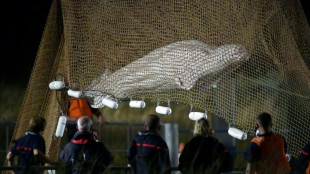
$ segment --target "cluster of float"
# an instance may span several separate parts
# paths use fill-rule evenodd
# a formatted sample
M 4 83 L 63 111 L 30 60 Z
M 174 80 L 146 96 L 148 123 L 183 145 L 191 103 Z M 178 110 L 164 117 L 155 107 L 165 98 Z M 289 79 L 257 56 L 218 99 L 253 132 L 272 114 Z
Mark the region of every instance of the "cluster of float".
M 77 98 L 82 98 L 83 96 L 82 97 L 83 92 L 70 89 L 66 87 L 64 82 L 62 81 L 53 81 L 49 84 L 49 88 L 52 90 L 59 90 L 66 89 L 68 96 L 74 97 Z M 241 130 L 234 127 L 230 127 L 228 130 L 228 134 L 235 138 L 239 139 L 240 140 L 246 140 L 247 138 L 247 133 Z M 65 129 L 66 122 L 67 120 L 65 116 L 60 116 L 57 127 L 55 135 L 57 137 L 62 137 Z M 164 115 L 169 115 L 172 113 L 172 109 L 169 107 L 164 106 L 160 106 L 158 101 L 157 105 L 156 110 L 155 108 L 156 113 Z M 117 109 L 118 105 L 117 101 L 115 101 L 107 97 L 102 99 L 102 103 L 103 105 L 113 109 Z M 189 119 L 196 121 L 202 118 L 207 118 L 207 114 L 202 112 L 190 112 L 189 115 Z M 129 105 L 129 107 L 134 108 L 141 108 L 141 109 L 145 108 L 146 104 L 144 101 L 134 100 L 130 100 Z M 169 101 L 168 104 L 169 106 Z

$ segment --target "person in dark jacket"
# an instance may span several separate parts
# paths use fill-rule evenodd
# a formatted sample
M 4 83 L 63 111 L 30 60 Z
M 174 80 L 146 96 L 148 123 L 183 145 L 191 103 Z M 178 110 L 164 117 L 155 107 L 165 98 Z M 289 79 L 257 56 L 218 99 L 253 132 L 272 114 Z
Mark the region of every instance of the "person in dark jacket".
M 67 143 L 65 147 L 60 154 L 60 158 L 66 165 L 66 174 L 89 173 L 95 174 L 98 173 L 103 173 L 107 166 L 112 162 L 113 158 L 111 154 L 107 149 L 102 142 L 96 141 L 94 137 L 91 133 L 92 120 L 88 116 L 84 116 L 77 119 L 78 131 L 74 135 L 73 139 L 68 143 Z
M 55 165 L 57 163 L 45 156 L 45 142 L 44 138 L 40 135 L 44 130 L 45 129 L 46 121 L 43 117 L 37 116 L 35 116 L 30 119 L 29 123 L 30 127 L 30 130 L 26 131 L 25 136 L 22 137 L 17 140 L 17 142 L 7 154 L 8 166 L 14 166 L 14 159 L 17 155 L 18 159 L 17 162 L 17 166 L 21 166 L 25 167 L 23 171 L 18 171 L 15 173 L 40 173 L 39 169 L 37 168 L 27 168 L 30 166 L 44 166 L 44 163 L 47 163 Z
M 180 155 L 179 162 L 179 167 L 180 171 L 184 174 L 207 174 L 211 173 L 213 174 L 226 172 L 230 172 L 233 167 L 233 161 L 232 157 L 228 152 L 226 148 L 216 139 L 211 136 L 209 123 L 207 119 L 202 118 L 195 123 L 194 133 L 194 137 L 187 143 L 186 143 L 184 148 Z
M 133 138 L 132 145 L 129 151 L 128 157 L 129 165 L 134 168 L 136 174 L 151 174 L 170 173 L 170 161 L 168 147 L 165 141 L 161 138 L 159 134 L 161 127 L 160 122 L 160 118 L 156 115 L 149 115 L 146 119 L 144 126 L 145 130 L 141 131 Z
M 297 171 L 294 173 L 306 174 L 310 174 L 310 142 L 306 144 L 300 154 L 296 169 Z

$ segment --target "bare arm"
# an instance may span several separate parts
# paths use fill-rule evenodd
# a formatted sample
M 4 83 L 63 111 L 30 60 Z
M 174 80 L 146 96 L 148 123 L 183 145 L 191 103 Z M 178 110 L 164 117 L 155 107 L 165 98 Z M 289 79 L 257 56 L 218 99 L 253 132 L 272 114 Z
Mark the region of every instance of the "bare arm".
M 247 165 L 246 174 L 254 174 L 254 164 L 253 163 L 249 163 L 248 161 Z
M 36 147 L 33 151 L 33 155 L 38 157 L 40 161 L 45 162 L 43 163 L 48 163 L 52 165 L 55 165 L 56 163 L 56 162 L 50 159 L 43 153 L 38 149 Z
M 97 117 L 99 124 L 100 125 L 104 125 L 106 121 L 103 116 L 101 112 L 98 110 L 93 114 Z
M 6 157 L 6 158 L 8 162 L 8 166 L 10 167 L 15 165 L 14 162 L 15 155 L 10 151 L 10 153 L 9 151 Z M 8 171 L 9 173 L 14 174 L 15 174 L 15 172 L 11 170 L 12 171 Z

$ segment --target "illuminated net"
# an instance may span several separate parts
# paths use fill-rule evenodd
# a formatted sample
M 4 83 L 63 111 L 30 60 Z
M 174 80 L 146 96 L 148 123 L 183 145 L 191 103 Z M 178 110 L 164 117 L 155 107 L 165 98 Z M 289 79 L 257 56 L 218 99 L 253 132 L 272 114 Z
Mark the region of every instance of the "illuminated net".
M 58 74 L 62 74 L 69 87 L 74 82 L 78 82 L 83 90 L 96 91 L 86 93 L 95 98 L 97 94 L 107 95 L 118 100 L 129 98 L 164 102 L 168 101 L 190 105 L 222 117 L 231 125 L 252 133 L 256 116 L 261 112 L 269 112 L 273 117 L 275 131 L 283 135 L 288 143 L 289 154 L 297 155 L 310 138 L 309 130 L 310 124 L 308 117 L 310 113 L 309 66 L 309 29 L 299 1 L 281 0 L 263 1 L 259 0 L 249 1 L 244 0 L 228 1 L 209 0 L 205 1 L 198 0 L 140 1 L 129 0 L 117 1 L 96 1 L 84 0 L 72 2 L 64 0 L 60 2 L 55 0 L 51 8 L 24 102 L 13 138 L 21 137 L 26 129 L 25 124 L 32 115 L 39 114 L 45 116 L 48 122 L 48 126 L 44 136 L 46 140 L 48 152 L 53 155 L 58 147 L 52 138 L 51 131 L 55 131 L 60 109 L 54 91 L 49 90 L 48 85 Z M 98 101 L 94 105 L 101 107 Z M 97 100 L 103 98 L 97 95 Z

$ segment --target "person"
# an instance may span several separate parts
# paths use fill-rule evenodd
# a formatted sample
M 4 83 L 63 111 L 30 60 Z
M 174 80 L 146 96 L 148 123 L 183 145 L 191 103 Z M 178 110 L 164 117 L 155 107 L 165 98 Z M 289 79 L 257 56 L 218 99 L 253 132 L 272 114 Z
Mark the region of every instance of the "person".
M 99 123 L 99 125 L 103 125 L 105 123 L 105 119 L 104 119 L 102 114 L 99 109 L 93 108 L 89 105 L 88 101 L 84 98 L 78 98 L 70 97 L 69 100 L 69 105 L 67 115 L 67 122 L 70 124 L 67 124 L 67 136 L 68 142 L 72 139 L 77 130 L 77 126 L 76 123 L 77 119 L 83 116 L 87 116 L 92 119 L 94 114 L 96 116 Z M 79 84 L 77 83 L 72 83 L 72 85 L 71 85 L 73 90 L 78 90 L 79 88 Z
M 253 138 L 250 145 L 248 152 L 247 166 L 246 173 L 249 174 L 254 172 L 259 174 L 261 173 L 265 173 L 282 174 L 289 173 L 291 169 L 288 161 L 286 155 L 286 143 L 283 137 L 277 135 L 272 132 L 272 119 L 270 114 L 263 112 L 257 116 L 256 121 L 256 127 L 258 131 L 257 137 Z
M 306 144 L 300 154 L 297 165 L 296 166 L 296 173 L 310 174 L 310 142 Z
M 160 118 L 156 115 L 151 114 L 147 116 L 144 125 L 144 131 L 139 131 L 137 135 L 133 139 L 132 144 L 129 150 L 128 155 L 129 167 L 133 167 L 136 174 L 151 174 L 170 173 L 170 165 L 171 167 L 170 161 L 168 147 L 166 143 L 159 134 L 161 127 L 160 122 Z
M 30 129 L 25 132 L 25 136 L 22 137 L 18 139 L 16 143 L 8 153 L 6 157 L 8 161 L 8 166 L 15 166 L 14 161 L 15 157 L 18 157 L 17 162 L 17 166 L 21 166 L 25 167 L 23 171 L 17 171 L 16 173 L 40 173 L 41 171 L 37 168 L 31 167 L 33 168 L 29 168 L 29 166 L 42 166 L 45 164 L 43 163 L 48 163 L 52 165 L 56 165 L 56 162 L 50 159 L 46 156 L 45 155 L 46 148 L 45 147 L 45 142 L 44 138 L 40 135 L 44 130 L 46 125 L 46 121 L 43 117 L 37 116 L 35 116 L 30 119 L 29 123 Z M 11 173 L 14 173 L 12 170 Z
M 208 121 L 206 118 L 202 118 L 197 120 L 194 127 L 194 137 L 190 141 L 185 144 L 184 148 L 181 153 L 179 160 L 179 168 L 182 173 L 187 174 L 196 174 L 213 173 L 217 173 L 230 172 L 233 167 L 233 159 L 226 148 L 215 138 L 211 136 L 212 132 Z
M 77 119 L 78 131 L 74 135 L 73 139 L 65 145 L 64 149 L 60 152 L 60 158 L 66 165 L 65 174 L 86 173 L 96 173 L 103 172 L 112 161 L 114 156 L 110 153 L 107 149 L 103 143 L 99 141 L 96 141 L 94 137 L 91 133 L 92 120 L 88 116 L 84 116 Z

